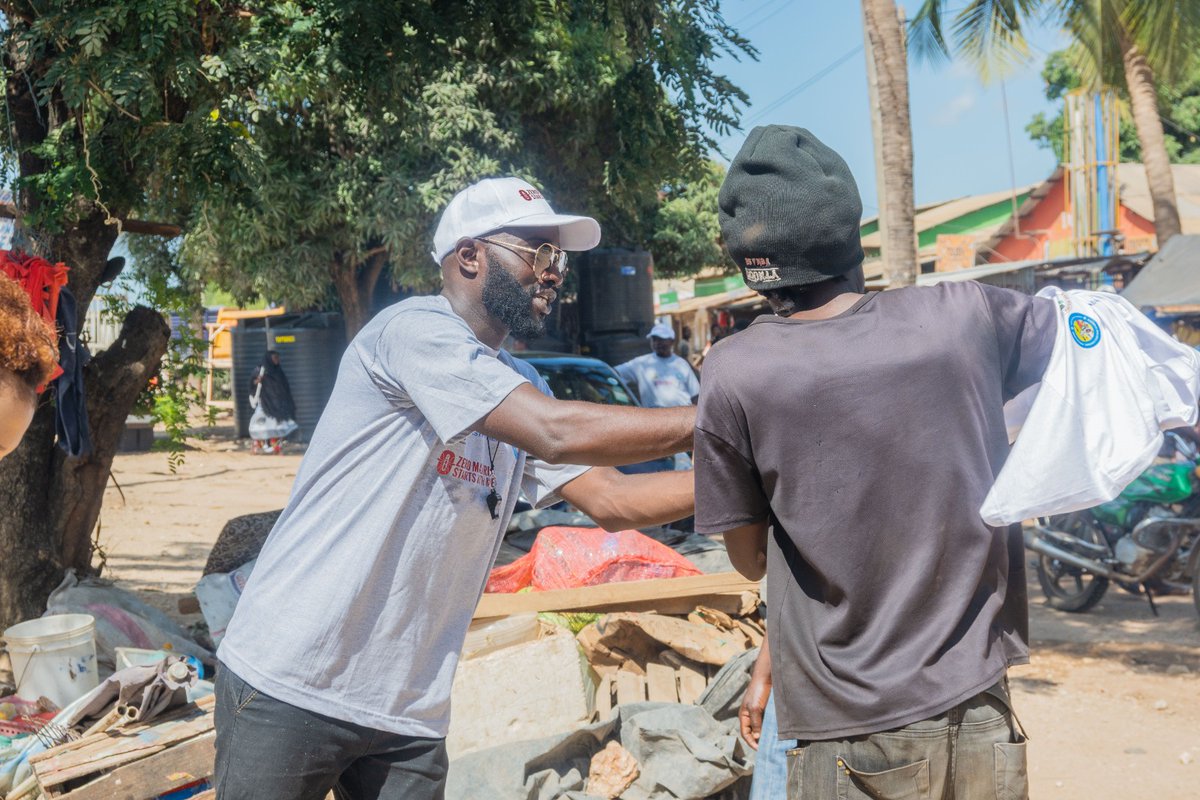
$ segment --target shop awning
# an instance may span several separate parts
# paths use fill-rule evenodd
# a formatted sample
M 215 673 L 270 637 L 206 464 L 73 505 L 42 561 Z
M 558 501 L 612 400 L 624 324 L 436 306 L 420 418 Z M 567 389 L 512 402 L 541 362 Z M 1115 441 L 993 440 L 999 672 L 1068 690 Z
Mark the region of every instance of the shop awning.
M 1122 293 L 1123 297 L 1139 308 L 1194 306 L 1200 304 L 1200 235 L 1177 235 L 1169 240 L 1166 244 L 1146 265 Z

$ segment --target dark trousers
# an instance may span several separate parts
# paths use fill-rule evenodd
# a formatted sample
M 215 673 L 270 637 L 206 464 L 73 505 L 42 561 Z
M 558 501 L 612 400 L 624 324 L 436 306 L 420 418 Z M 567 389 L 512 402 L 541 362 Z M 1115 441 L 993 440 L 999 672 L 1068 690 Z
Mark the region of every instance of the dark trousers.
M 269 697 L 252 687 L 222 664 L 216 683 L 216 751 L 215 784 L 218 800 L 323 800 L 331 789 L 340 800 L 443 800 L 448 761 L 444 739 L 417 738 L 388 733 L 317 714 Z
M 1027 800 L 1026 742 L 1007 704 L 1007 690 L 1001 686 L 978 695 L 940 715 L 898 729 L 844 740 L 802 742 L 787 754 L 787 800 L 961 800 Z

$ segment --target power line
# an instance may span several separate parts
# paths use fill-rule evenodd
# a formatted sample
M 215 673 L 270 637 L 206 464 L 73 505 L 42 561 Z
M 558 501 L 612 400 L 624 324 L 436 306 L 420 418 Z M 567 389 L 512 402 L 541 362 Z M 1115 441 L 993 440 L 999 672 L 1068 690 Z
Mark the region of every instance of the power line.
M 751 19 L 768 7 L 780 1 L 778 0 L 765 0 L 767 1 L 761 4 L 737 21 L 732 23 L 732 27 L 739 28 L 747 23 Z
M 793 3 L 792 0 L 788 0 L 785 4 L 781 6 L 771 13 L 741 31 L 741 33 L 747 33 L 759 27 L 773 18 L 783 11 L 787 10 Z
M 819 71 L 803 81 L 761 110 L 748 120 L 746 124 L 755 122 L 772 112 L 821 80 L 851 58 L 863 51 L 864 45 L 860 44 L 841 56 Z

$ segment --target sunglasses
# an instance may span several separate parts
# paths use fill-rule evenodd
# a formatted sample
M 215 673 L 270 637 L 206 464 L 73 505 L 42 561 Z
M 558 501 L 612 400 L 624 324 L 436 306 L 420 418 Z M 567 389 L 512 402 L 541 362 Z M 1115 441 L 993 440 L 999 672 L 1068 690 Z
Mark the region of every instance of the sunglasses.
M 479 240 L 518 253 L 533 253 L 533 260 L 530 265 L 536 277 L 539 281 L 543 280 L 545 273 L 552 270 L 558 275 L 560 282 L 568 273 L 568 257 L 566 252 L 560 248 L 548 242 L 534 248 L 497 241 L 486 237 L 480 237 Z

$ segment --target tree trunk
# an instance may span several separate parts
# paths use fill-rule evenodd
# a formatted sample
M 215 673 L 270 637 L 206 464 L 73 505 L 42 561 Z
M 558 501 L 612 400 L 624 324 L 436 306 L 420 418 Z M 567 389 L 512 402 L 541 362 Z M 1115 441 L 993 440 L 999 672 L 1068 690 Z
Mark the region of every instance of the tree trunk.
M 905 30 L 893 0 L 862 0 L 865 32 L 875 69 L 879 95 L 881 161 L 883 169 L 881 207 L 886 208 L 889 219 L 881 228 L 887 238 L 881 243 L 885 276 L 890 288 L 912 285 L 918 273 L 914 216 L 912 139 L 909 104 Z
M 4 568 L 0 575 L 0 627 L 43 614 L 47 597 L 70 567 L 83 574 L 92 571 L 92 536 L 100 511 L 104 490 L 125 419 L 166 351 L 170 330 L 160 314 L 140 306 L 126 316 L 118 342 L 96 356 L 83 373 L 93 451 L 80 458 L 67 457 L 55 444 L 54 407 L 44 398 L 20 446 L 0 464 L 0 498 L 4 498 L 4 513 L 0 515 L 0 553 L 4 553 Z M 71 269 L 68 285 L 79 301 L 79 320 L 83 319 L 116 235 L 99 214 L 94 214 L 65 233 L 49 239 L 50 257 L 64 261 Z
M 363 263 L 341 253 L 335 254 L 330 270 L 342 311 L 347 343 L 365 326 L 372 316 L 372 303 L 374 290 L 387 260 L 387 251 L 379 251 L 371 254 Z
M 1159 111 L 1158 95 L 1153 72 L 1145 57 L 1123 33 L 1121 39 L 1125 77 L 1135 124 L 1142 152 L 1143 163 L 1154 210 L 1154 222 L 1158 248 L 1162 248 L 1169 238 L 1182 232 L 1172 172 Z

